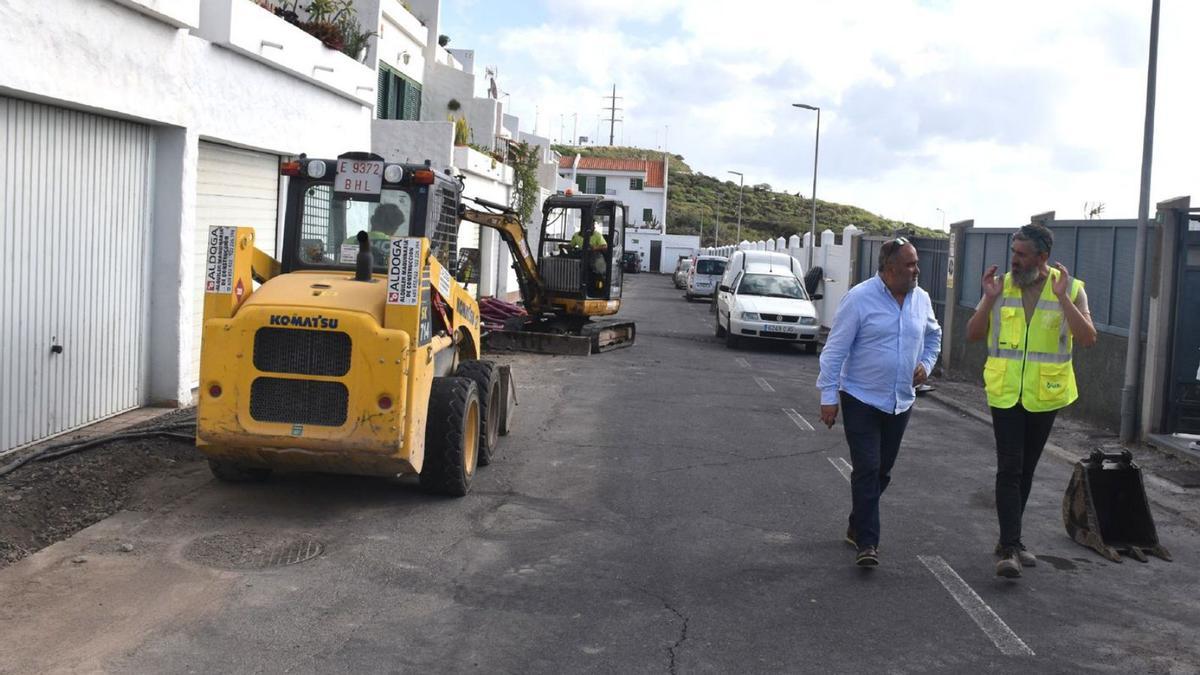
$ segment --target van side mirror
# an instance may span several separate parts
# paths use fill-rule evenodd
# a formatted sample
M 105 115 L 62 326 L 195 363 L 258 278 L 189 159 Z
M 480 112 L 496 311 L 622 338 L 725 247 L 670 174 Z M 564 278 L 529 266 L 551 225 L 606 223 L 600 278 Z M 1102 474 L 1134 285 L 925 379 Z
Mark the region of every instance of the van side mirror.
M 722 284 L 718 287 L 720 292 L 728 292 L 730 291 L 730 287 L 728 285 Z
M 817 293 L 810 296 L 811 300 L 816 301 L 822 300 L 824 296 L 819 293 Z

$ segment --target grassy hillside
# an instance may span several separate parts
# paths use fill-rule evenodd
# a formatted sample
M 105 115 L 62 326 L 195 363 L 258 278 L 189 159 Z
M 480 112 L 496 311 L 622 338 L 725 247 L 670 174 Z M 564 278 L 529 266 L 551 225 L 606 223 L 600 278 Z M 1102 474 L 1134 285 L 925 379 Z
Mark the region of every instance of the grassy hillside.
M 720 244 L 733 243 L 737 229 L 738 184 L 692 171 L 681 155 L 672 155 L 670 165 L 667 232 L 674 234 L 698 234 L 703 223 L 703 246 L 713 245 L 714 225 L 719 219 Z M 812 200 L 784 192 L 776 192 L 767 184 L 747 185 L 743 188 L 741 239 L 753 241 L 808 232 L 811 226 Z M 852 224 L 870 234 L 888 235 L 901 231 L 923 236 L 947 236 L 942 233 L 880 216 L 855 206 L 829 202 L 817 199 L 817 233 L 828 228 L 839 234 L 848 225 Z M 565 155 L 578 153 L 587 156 L 651 159 L 661 158 L 660 152 L 636 148 L 599 146 L 589 147 L 555 146 L 555 150 Z

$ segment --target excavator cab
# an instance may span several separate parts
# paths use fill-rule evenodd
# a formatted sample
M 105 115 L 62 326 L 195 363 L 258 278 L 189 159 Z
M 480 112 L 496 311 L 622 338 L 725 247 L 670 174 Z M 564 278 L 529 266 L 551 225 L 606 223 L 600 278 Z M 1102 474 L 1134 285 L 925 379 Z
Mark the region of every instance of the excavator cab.
M 619 308 L 622 289 L 623 270 L 621 264 L 627 213 L 627 207 L 621 202 L 596 195 L 559 195 L 548 198 L 544 203 L 537 262 L 538 270 L 545 286 L 548 303 L 554 310 L 570 316 L 585 317 L 615 314 Z

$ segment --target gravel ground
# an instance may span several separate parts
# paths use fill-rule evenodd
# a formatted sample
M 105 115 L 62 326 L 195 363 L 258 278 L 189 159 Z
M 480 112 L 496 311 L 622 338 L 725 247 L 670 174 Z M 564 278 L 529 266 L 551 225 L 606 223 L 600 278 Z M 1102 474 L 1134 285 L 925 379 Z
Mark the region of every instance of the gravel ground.
M 203 459 L 191 443 L 175 438 L 142 437 L 128 440 L 115 440 L 49 461 L 32 461 L 0 478 L 0 569 L 71 535 L 125 508 L 138 507 L 141 501 L 150 498 L 152 491 L 146 489 L 145 482 L 184 474 L 203 468 Z M 134 431 L 194 421 L 194 409 L 177 412 L 128 430 Z M 1 460 L 2 465 L 36 452 L 44 445 Z M 59 438 L 45 445 L 57 445 L 72 439 Z

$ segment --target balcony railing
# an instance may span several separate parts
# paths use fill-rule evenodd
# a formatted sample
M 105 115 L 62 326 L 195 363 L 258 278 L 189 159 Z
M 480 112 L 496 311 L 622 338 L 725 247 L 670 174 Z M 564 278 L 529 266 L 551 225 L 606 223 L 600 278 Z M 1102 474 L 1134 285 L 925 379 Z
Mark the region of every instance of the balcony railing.
M 373 70 L 340 52 L 326 47 L 317 39 L 273 14 L 250 0 L 207 0 L 201 8 L 200 35 L 213 43 L 367 106 L 373 106 L 376 99 L 376 76 Z

